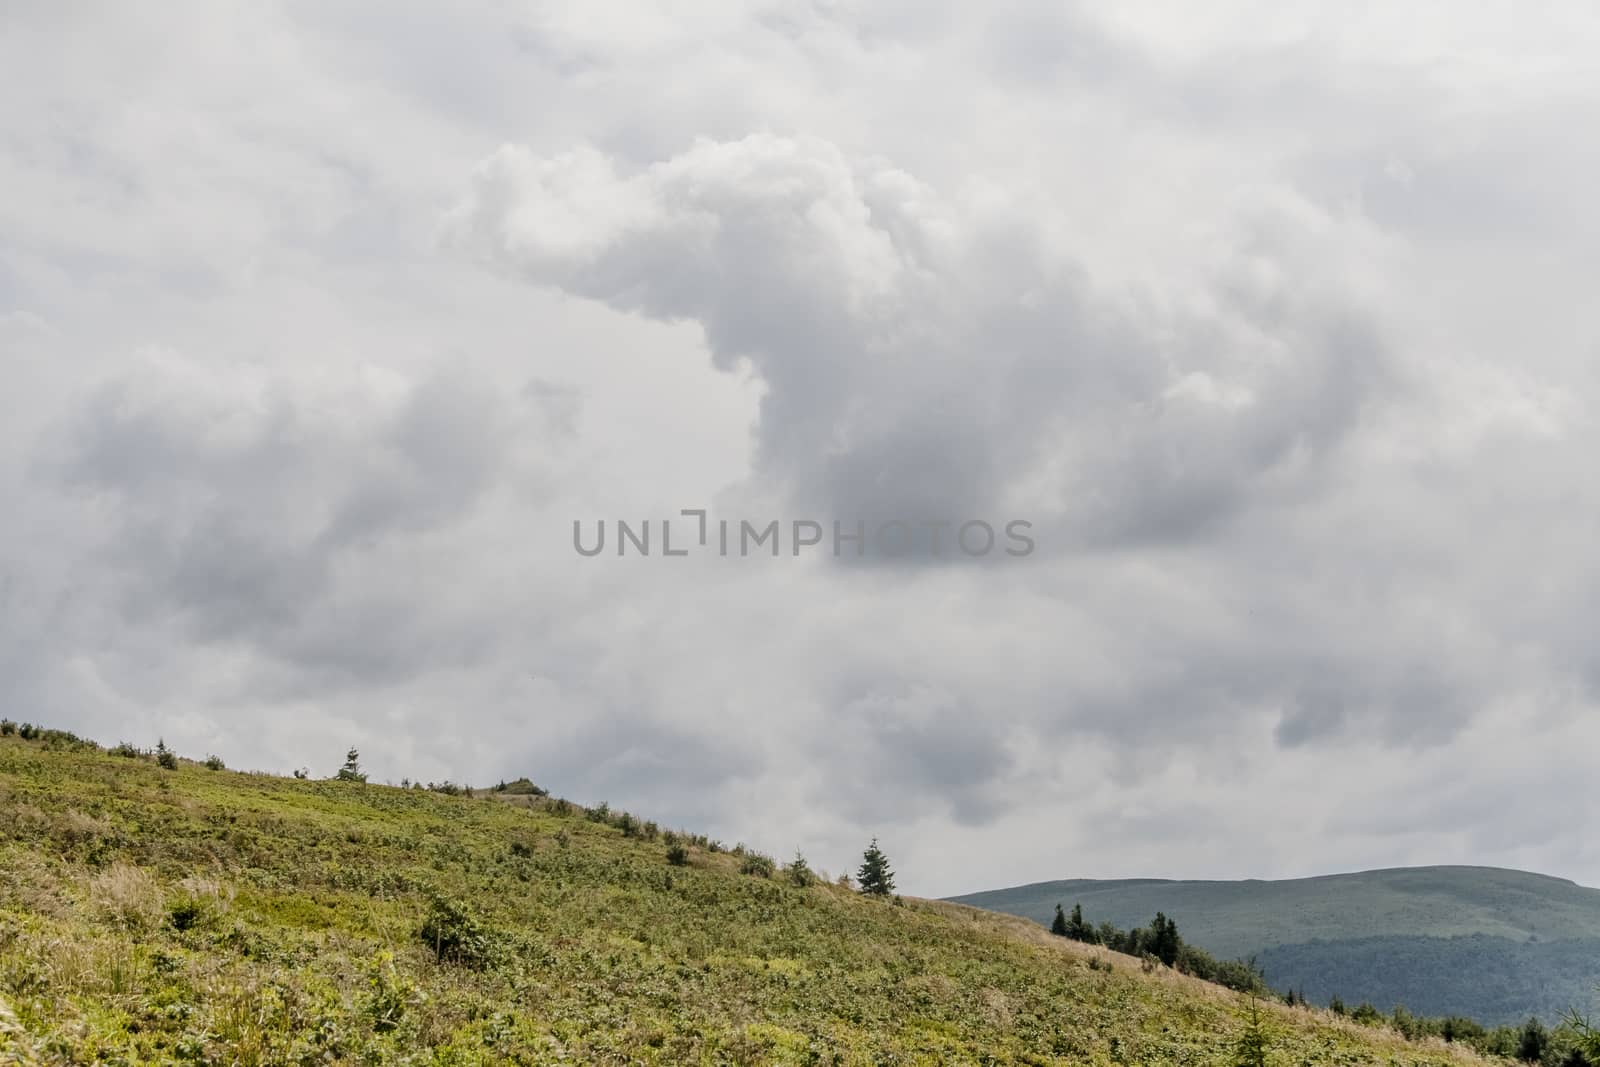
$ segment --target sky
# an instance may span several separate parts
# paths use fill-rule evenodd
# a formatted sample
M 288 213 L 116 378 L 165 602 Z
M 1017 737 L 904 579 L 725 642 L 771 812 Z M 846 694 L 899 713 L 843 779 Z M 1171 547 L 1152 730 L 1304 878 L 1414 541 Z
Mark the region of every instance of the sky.
M 0 714 L 253 769 L 332 775 L 353 745 L 373 779 L 492 783 L 526 774 L 555 792 L 843 872 L 876 836 L 908 893 L 932 896 L 1066 877 L 1281 877 L 1432 862 L 1514 866 L 1600 885 L 1600 717 L 1600 431 L 1600 214 L 1592 207 L 1600 170 L 1600 13 L 1588 2 L 1219 3 L 900 0 L 305 2 L 5 0 L 0 28 Z M 1031 552 L 873 551 L 790 550 L 795 524 L 1026 523 Z M 685 545 L 697 518 L 780 526 L 780 552 L 661 554 L 661 522 Z M 616 520 L 654 525 L 651 554 L 616 554 Z M 604 520 L 613 542 L 592 558 L 574 550 Z

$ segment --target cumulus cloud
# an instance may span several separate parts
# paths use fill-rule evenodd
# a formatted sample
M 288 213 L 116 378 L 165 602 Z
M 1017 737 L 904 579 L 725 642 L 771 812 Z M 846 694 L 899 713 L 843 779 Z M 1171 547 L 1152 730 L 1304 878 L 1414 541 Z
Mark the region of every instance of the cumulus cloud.
M 1107 11 L 1018 0 L 995 10 L 949 4 L 698 5 L 690 17 L 626 5 L 463 5 L 447 19 L 405 2 L 376 22 L 352 10 L 181 5 L 133 20 L 115 10 L 24 4 L 0 47 L 0 289 L 0 694 L 9 715 L 271 767 L 334 765 L 352 743 L 379 776 L 483 781 L 526 773 L 557 790 L 840 868 L 877 832 L 913 892 L 1072 875 L 1272 876 L 1410 862 L 1503 862 L 1600 879 L 1578 788 L 1596 737 L 1594 419 L 1592 146 L 1572 134 L 1595 108 L 1594 18 L 1574 8 L 1534 21 L 1490 0 L 1324 21 L 1308 6 L 1138 4 Z M 583 559 L 570 548 L 572 520 L 669 518 L 688 506 L 736 518 L 1031 519 L 1034 556 L 990 565 L 837 566 L 827 557 Z
M 1256 223 L 1253 250 L 1176 310 L 1095 291 L 1071 244 L 1044 241 L 1024 211 L 990 203 L 949 204 L 915 177 L 881 162 L 853 162 L 826 140 L 759 135 L 732 142 L 702 141 L 678 155 L 631 174 L 591 147 L 546 159 L 510 146 L 487 159 L 446 226 L 451 238 L 507 272 L 630 312 L 700 323 L 714 361 L 727 369 L 747 360 L 764 384 L 757 477 L 788 485 L 798 506 L 848 518 L 968 518 L 1006 506 L 1043 508 L 1073 540 L 1183 539 L 1254 501 L 1299 494 L 1383 385 L 1388 359 L 1375 327 L 1326 291 L 1275 246 L 1296 244 L 1302 222 L 1285 213 Z

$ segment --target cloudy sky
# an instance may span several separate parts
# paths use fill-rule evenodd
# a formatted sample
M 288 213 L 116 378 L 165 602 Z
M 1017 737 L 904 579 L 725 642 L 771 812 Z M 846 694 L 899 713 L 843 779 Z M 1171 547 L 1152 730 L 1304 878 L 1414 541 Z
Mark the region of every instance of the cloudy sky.
M 354 744 L 375 777 L 491 782 L 525 773 L 556 790 L 841 871 L 878 835 L 911 893 L 937 895 L 1070 876 L 1274 877 L 1437 861 L 1520 866 L 1600 884 L 1595 755 L 1600 748 L 1600 427 L 1598 142 L 1600 17 L 1588 2 L 1510 3 L 1127 2 L 800 0 L 163 3 L 4 0 L 0 24 L 0 713 L 253 768 L 330 774 Z M 834 560 L 828 552 L 746 558 L 577 555 L 573 521 L 657 520 L 691 507 L 731 520 L 1027 519 L 1038 547 L 1030 556 Z

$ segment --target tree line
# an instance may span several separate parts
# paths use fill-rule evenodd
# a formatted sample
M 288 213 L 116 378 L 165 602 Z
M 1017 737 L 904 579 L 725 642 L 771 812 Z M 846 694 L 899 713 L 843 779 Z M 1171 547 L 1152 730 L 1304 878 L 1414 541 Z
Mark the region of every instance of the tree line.
M 1413 1014 L 1401 1005 L 1386 1014 L 1368 1002 L 1349 1009 L 1339 996 L 1333 996 L 1327 1008 L 1335 1014 L 1369 1026 L 1389 1028 L 1412 1040 L 1433 1037 L 1467 1046 L 1483 1054 L 1546 1067 L 1600 1067 L 1600 1028 L 1579 1012 L 1571 1011 L 1553 1028 L 1533 1017 L 1521 1025 L 1490 1027 L 1459 1015 L 1432 1018 Z M 1149 925 L 1123 930 L 1106 921 L 1094 926 L 1085 919 L 1081 905 L 1075 903 L 1069 914 L 1058 903 L 1049 931 L 1059 937 L 1103 947 L 1234 989 L 1254 995 L 1273 995 L 1289 1005 L 1309 1006 L 1303 994 L 1295 989 L 1273 992 L 1256 960 L 1218 960 L 1203 949 L 1183 940 L 1174 921 L 1159 911 Z
M 1050 929 L 1055 935 L 1087 944 L 1100 945 L 1114 951 L 1172 968 L 1180 972 L 1242 992 L 1259 994 L 1268 992 L 1264 974 L 1253 960 L 1219 960 L 1203 948 L 1183 940 L 1174 921 L 1159 911 L 1148 925 L 1124 930 L 1107 921 L 1092 926 L 1084 917 L 1081 904 L 1074 904 L 1069 916 L 1058 903 Z

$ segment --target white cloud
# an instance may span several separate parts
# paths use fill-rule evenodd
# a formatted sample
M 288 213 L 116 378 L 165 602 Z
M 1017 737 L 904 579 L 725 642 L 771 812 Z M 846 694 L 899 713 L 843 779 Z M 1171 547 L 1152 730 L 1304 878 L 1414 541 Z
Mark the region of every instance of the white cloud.
M 444 19 L 427 6 L 178 4 L 134 17 L 114 5 L 22 4 L 0 43 L 0 506 L 0 695 L 9 715 L 271 767 L 329 769 L 354 742 L 381 776 L 487 780 L 526 772 L 558 789 L 840 868 L 877 832 L 914 892 L 1076 874 L 1269 875 L 1408 862 L 1503 862 L 1600 881 L 1577 792 L 1595 735 L 1593 401 L 1594 147 L 1580 135 L 1600 93 L 1590 56 L 1600 28 L 1586 5 L 1559 4 L 1537 20 L 1496 1 L 1325 14 L 1319 5 L 1136 3 L 1106 13 L 1017 1 L 995 10 L 947 4 L 689 5 L 465 4 Z M 1013 565 L 838 566 L 826 560 L 580 559 L 570 548 L 572 519 L 657 519 L 703 505 L 734 517 L 1031 517 L 1041 551 Z

